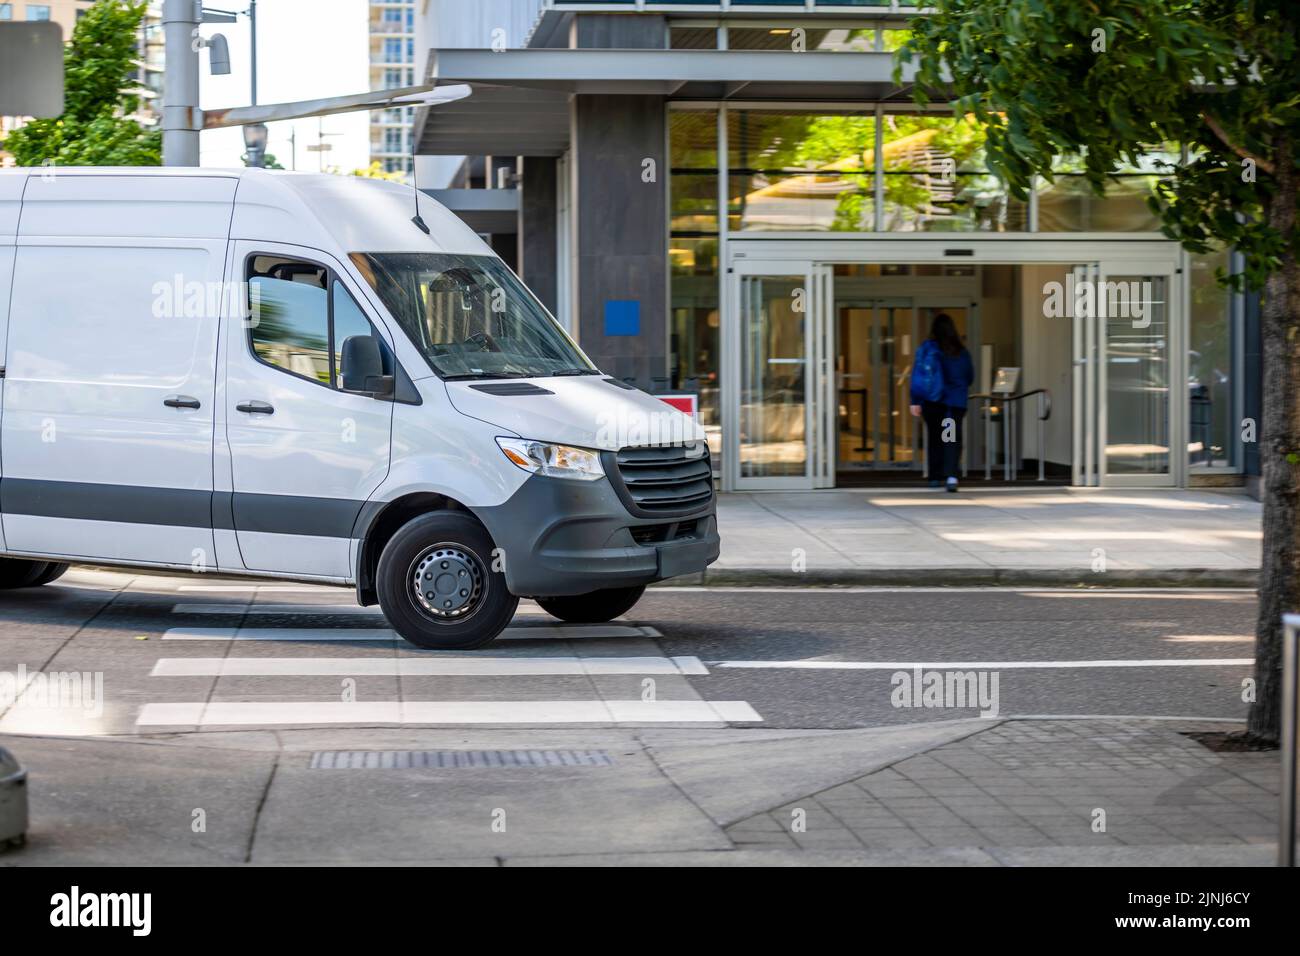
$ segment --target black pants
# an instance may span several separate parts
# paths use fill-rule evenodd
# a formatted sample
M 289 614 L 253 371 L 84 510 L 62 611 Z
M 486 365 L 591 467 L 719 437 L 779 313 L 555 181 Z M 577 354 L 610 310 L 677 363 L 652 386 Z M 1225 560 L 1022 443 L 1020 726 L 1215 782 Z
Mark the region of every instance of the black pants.
M 966 408 L 949 406 L 938 402 L 925 402 L 922 406 L 922 414 L 927 430 L 927 450 L 928 476 L 930 480 L 943 480 L 949 477 L 959 478 L 959 466 L 963 437 L 963 422 L 966 412 Z M 944 442 L 945 421 L 952 418 L 954 425 L 951 436 L 954 440 Z

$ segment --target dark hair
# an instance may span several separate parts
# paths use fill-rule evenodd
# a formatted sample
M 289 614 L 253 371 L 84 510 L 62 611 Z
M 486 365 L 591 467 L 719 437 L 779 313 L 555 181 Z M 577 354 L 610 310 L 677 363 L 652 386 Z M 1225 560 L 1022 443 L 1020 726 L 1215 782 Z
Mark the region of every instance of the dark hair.
M 933 317 L 930 333 L 930 338 L 938 344 L 942 352 L 950 356 L 959 355 L 965 349 L 952 318 L 947 313 L 941 312 Z

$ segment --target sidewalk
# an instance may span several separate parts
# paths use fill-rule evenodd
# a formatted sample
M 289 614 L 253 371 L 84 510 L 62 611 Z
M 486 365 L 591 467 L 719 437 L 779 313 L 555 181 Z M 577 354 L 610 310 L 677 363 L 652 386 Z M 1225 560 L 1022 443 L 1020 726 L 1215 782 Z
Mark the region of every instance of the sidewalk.
M 1227 730 L 1229 725 L 1109 719 L 1008 721 L 726 827 L 738 849 L 858 849 L 869 851 L 938 848 L 978 848 L 998 863 L 1064 865 L 1103 862 L 1108 848 L 1143 847 L 1141 865 L 1184 864 L 1210 858 L 1226 864 L 1267 863 L 1276 844 L 1279 770 L 1276 753 L 1214 753 L 1183 734 L 1191 730 Z M 796 809 L 802 809 L 807 828 L 794 833 L 789 820 Z M 1121 851 L 1110 856 L 1119 865 L 1139 863 Z
M 12 737 L 7 741 L 28 769 L 32 819 L 27 848 L 0 854 L 0 865 L 350 865 L 378 863 L 454 863 L 464 865 L 928 865 L 1269 866 L 1276 857 L 1278 753 L 1214 753 L 1184 735 L 1187 731 L 1232 729 L 1231 723 L 1127 718 L 986 720 L 974 718 L 846 731 L 807 730 L 623 728 L 477 731 L 475 746 L 519 753 L 575 747 L 602 755 L 600 762 L 532 767 L 479 764 L 451 769 L 388 768 L 377 760 L 349 769 L 317 769 L 321 753 L 468 749 L 463 730 L 298 729 L 91 739 Z M 206 829 L 192 830 L 195 807 L 204 810 Z
M 857 489 L 788 493 L 735 493 L 719 495 L 719 524 L 723 542 L 721 558 L 701 577 L 675 579 L 674 583 L 702 582 L 711 585 L 916 585 L 1255 586 L 1260 562 L 1261 504 L 1236 491 L 1043 488 L 974 490 L 953 495 L 937 489 Z

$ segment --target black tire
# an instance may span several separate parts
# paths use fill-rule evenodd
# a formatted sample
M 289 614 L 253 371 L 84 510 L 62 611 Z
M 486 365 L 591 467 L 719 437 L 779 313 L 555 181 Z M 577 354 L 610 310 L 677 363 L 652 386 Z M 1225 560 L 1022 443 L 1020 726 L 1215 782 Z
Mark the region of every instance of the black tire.
M 578 596 L 537 598 L 537 603 L 549 614 L 561 620 L 572 623 L 602 623 L 607 622 L 627 612 L 639 601 L 645 590 L 643 586 L 602 589 Z
M 39 586 L 50 583 L 60 577 L 70 568 L 70 564 L 66 563 L 51 562 L 47 565 L 45 570 L 29 587 Z
M 39 586 L 54 580 L 68 569 L 68 564 L 34 561 L 22 559 L 0 559 L 0 589 L 15 589 Z
M 495 639 L 513 618 L 519 599 L 507 589 L 504 574 L 493 569 L 493 542 L 483 526 L 471 516 L 455 512 L 434 512 L 411 520 L 394 534 L 381 554 L 376 577 L 376 587 L 381 608 L 392 627 L 408 642 L 425 649 L 462 650 L 483 647 Z M 416 591 L 417 573 L 428 590 Z

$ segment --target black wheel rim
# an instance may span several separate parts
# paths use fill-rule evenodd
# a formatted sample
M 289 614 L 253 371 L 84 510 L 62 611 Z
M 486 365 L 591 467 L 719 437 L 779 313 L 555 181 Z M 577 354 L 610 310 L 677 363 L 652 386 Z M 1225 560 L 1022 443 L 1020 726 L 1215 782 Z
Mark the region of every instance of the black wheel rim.
M 441 542 L 423 551 L 411 564 L 407 577 L 408 585 L 416 606 L 423 615 L 440 624 L 449 624 L 462 622 L 474 615 L 483 605 L 488 586 L 488 578 L 481 559 L 471 550 L 463 545 L 450 542 Z

